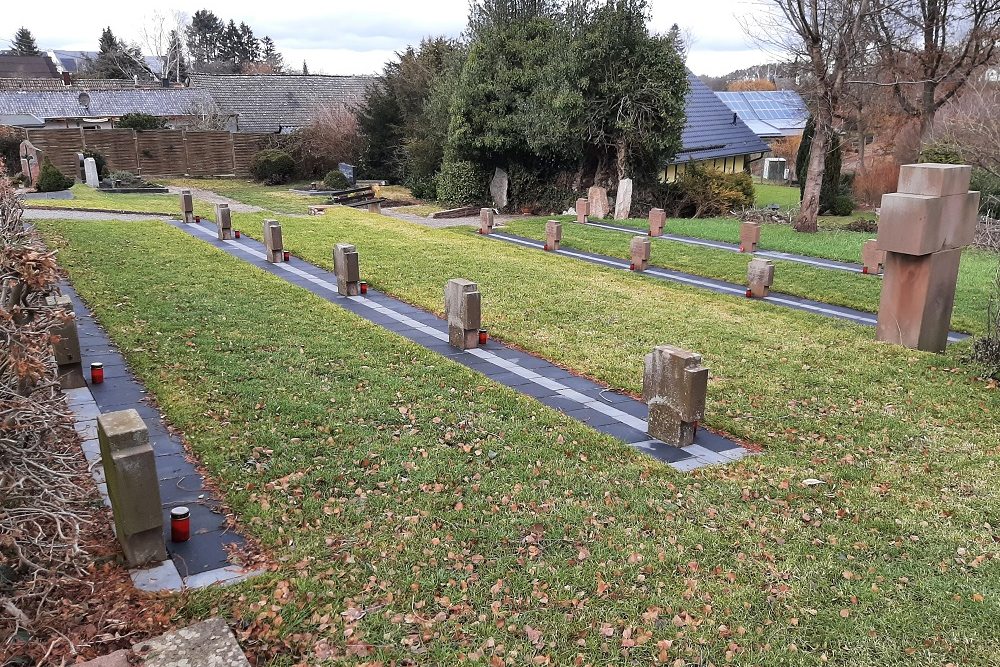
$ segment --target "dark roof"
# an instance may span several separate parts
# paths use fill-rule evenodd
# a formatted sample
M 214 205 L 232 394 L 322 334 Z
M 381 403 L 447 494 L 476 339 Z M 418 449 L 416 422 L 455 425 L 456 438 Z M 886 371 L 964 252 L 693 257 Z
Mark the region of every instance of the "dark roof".
M 0 113 L 0 125 L 18 127 L 44 127 L 45 123 L 42 119 L 30 114 L 6 114 Z
M 42 118 L 76 118 L 119 117 L 127 113 L 143 113 L 163 117 L 192 116 L 200 110 L 215 110 L 214 103 L 204 91 L 170 88 L 118 90 L 97 90 L 85 91 L 80 88 L 67 88 L 63 90 L 35 91 L 18 91 L 0 90 L 0 114 L 29 114 Z M 89 105 L 84 108 L 79 98 L 84 91 L 89 97 Z
M 50 59 L 45 56 L 26 56 L 0 55 L 0 77 L 7 78 L 32 77 L 59 78 L 59 74 Z
M 237 115 L 239 131 L 268 132 L 287 131 L 308 125 L 321 108 L 351 108 L 362 102 L 367 88 L 374 78 L 367 76 L 282 75 L 271 74 L 244 75 L 190 74 L 190 88 L 208 91 L 224 113 Z
M 720 158 L 767 152 L 770 148 L 695 75 L 688 71 L 690 88 L 685 104 L 686 122 L 682 135 L 683 147 L 672 163 Z
M 803 100 L 796 92 L 789 90 L 769 91 L 717 92 L 717 96 L 733 111 L 760 137 L 769 138 L 801 135 L 809 116 L 809 112 Z
M 99 54 L 99 51 L 50 50 L 49 55 L 55 59 L 62 71 L 66 71 L 72 73 L 76 73 L 86 64 L 88 60 L 96 59 Z

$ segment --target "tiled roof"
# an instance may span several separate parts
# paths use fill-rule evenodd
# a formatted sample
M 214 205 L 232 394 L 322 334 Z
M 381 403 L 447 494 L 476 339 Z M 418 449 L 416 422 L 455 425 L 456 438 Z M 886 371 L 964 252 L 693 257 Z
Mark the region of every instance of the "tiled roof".
M 162 89 L 164 85 L 159 81 L 141 80 L 137 82 L 131 79 L 91 79 L 75 78 L 70 86 L 64 84 L 62 78 L 0 78 L 0 90 L 30 91 L 39 90 L 74 90 L 81 91 L 104 90 Z
M 80 96 L 83 90 L 79 88 L 67 88 L 63 90 L 31 91 L 0 90 L 0 114 L 29 114 L 42 118 L 74 118 L 119 117 L 127 113 L 143 113 L 164 117 L 171 117 L 192 115 L 199 109 L 215 109 L 212 100 L 204 91 L 185 89 L 162 89 L 98 90 L 87 91 L 90 101 L 88 108 L 81 105 Z
M 210 93 L 219 108 L 225 113 L 237 115 L 239 131 L 272 132 L 286 131 L 309 125 L 318 109 L 333 107 L 351 108 L 362 102 L 367 88 L 374 79 L 367 76 L 284 75 L 267 74 L 259 75 L 232 75 L 190 74 L 190 89 L 204 90 Z
M 59 74 L 51 61 L 45 56 L 24 56 L 0 55 L 0 77 L 41 77 L 58 78 Z
M 683 148 L 672 162 L 677 163 L 767 152 L 770 148 L 696 76 L 689 72 L 688 77 L 690 88 L 685 104 L 686 122 L 682 135 Z
M 30 114 L 4 114 L 0 113 L 0 125 L 18 127 L 44 127 L 45 124 L 43 120 Z

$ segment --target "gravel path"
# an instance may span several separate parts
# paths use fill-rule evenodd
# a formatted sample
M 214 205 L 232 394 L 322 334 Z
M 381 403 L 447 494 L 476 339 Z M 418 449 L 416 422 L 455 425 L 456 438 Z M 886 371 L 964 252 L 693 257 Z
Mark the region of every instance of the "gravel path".
M 171 216 L 164 216 L 153 214 L 126 214 L 95 211 L 35 209 L 24 209 L 22 218 L 27 219 L 52 219 L 98 221 L 118 220 L 123 221 L 170 220 Z
M 263 208 L 239 202 L 239 201 L 226 197 L 209 190 L 187 186 L 183 187 L 175 186 L 168 186 L 168 191 L 174 194 L 178 194 L 184 189 L 190 190 L 193 196 L 197 199 L 213 204 L 220 203 L 224 203 L 228 204 L 232 212 L 241 213 L 252 213 L 263 212 L 267 210 Z

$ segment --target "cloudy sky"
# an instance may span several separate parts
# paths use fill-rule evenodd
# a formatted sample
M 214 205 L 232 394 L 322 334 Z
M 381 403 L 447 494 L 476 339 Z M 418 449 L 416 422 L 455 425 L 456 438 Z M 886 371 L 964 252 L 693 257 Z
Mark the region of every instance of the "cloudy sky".
M 155 11 L 170 15 L 174 10 L 189 14 L 206 7 L 222 18 L 248 22 L 258 37 L 270 35 L 290 66 L 299 67 L 304 59 L 312 73 L 361 74 L 378 72 L 394 52 L 429 35 L 458 36 L 464 28 L 468 0 L 380 0 L 372 4 L 351 0 L 262 2 L 258 0 L 204 0 L 200 2 L 164 2 L 82 3 L 77 0 L 47 0 L 43 2 L 10 2 L 14 6 L 0 13 L 0 48 L 6 48 L 15 30 L 23 25 L 31 30 L 42 49 L 96 50 L 101 29 L 108 24 L 119 38 L 142 43 L 143 26 L 149 26 Z M 689 56 L 689 65 L 697 74 L 721 74 L 771 59 L 748 43 L 737 19 L 754 12 L 755 0 L 652 0 L 654 29 L 665 32 L 675 21 L 694 37 Z

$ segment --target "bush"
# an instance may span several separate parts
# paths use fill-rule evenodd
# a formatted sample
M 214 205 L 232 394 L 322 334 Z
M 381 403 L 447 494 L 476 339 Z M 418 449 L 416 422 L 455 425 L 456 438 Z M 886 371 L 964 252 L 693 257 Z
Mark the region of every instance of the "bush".
M 468 161 L 446 161 L 442 166 L 437 178 L 436 186 L 438 199 L 450 206 L 461 206 L 486 202 L 488 197 L 487 178 L 478 166 Z
M 680 176 L 672 188 L 666 188 L 664 194 L 672 200 L 665 203 L 674 216 L 693 217 L 717 217 L 727 215 L 733 211 L 752 207 L 755 202 L 755 193 L 752 178 L 747 173 L 729 174 L 702 165 L 692 164 Z
M 838 194 L 833 200 L 828 210 L 831 215 L 838 216 L 847 216 L 851 215 L 856 207 L 856 203 L 853 197 L 848 194 Z
M 107 161 L 103 154 L 93 149 L 84 149 L 82 152 L 85 158 L 91 158 L 95 160 L 98 177 L 106 177 L 108 173 Z
M 986 333 L 974 340 L 972 356 L 973 360 L 983 368 L 986 376 L 996 380 L 1000 380 L 1000 266 L 998 266 L 993 282 L 992 291 L 986 308 Z
M 138 130 L 136 131 L 163 129 L 166 127 L 166 119 L 164 118 L 143 113 L 127 113 L 120 117 L 118 121 L 115 123 L 115 127 L 120 128 Z
M 511 165 L 508 169 L 508 209 L 515 210 L 527 208 L 540 213 L 561 213 L 573 204 L 578 195 L 569 186 L 564 184 L 569 182 L 565 175 L 548 175 L 531 168 L 520 165 Z
M 856 171 L 853 186 L 853 194 L 861 203 L 867 206 L 879 206 L 882 196 L 888 193 L 895 192 L 898 186 L 899 165 L 892 159 L 876 162 L 862 171 Z
M 74 179 L 64 176 L 46 157 L 39 173 L 38 181 L 35 187 L 38 192 L 52 192 L 66 190 L 73 186 Z
M 420 177 L 412 175 L 404 179 L 404 184 L 415 198 L 425 200 L 435 200 L 437 196 L 436 176 L 424 177 Z
M 878 229 L 876 221 L 872 219 L 863 217 L 857 217 L 843 228 L 849 231 L 863 232 L 871 234 L 877 233 Z
M 10 131 L 0 128 L 0 159 L 3 163 L 0 167 L 0 177 L 5 171 L 9 176 L 20 172 L 20 157 L 19 152 L 21 139 Z
M 350 187 L 350 183 L 344 174 L 338 170 L 330 170 L 325 176 L 323 182 L 325 187 L 332 190 L 341 190 Z
M 412 138 L 405 143 L 403 172 L 405 173 L 404 184 L 408 186 L 415 197 L 430 200 L 437 198 L 436 177 L 443 159 L 443 151 L 441 142 L 423 138 Z
M 335 108 L 321 108 L 316 112 L 316 116 L 310 124 L 290 134 L 275 135 L 275 147 L 290 154 L 296 166 L 296 175 L 304 179 L 313 179 L 325 176 L 329 172 L 337 169 L 339 163 L 355 164 L 360 150 L 360 142 L 355 116 L 345 109 Z
M 254 155 L 250 164 L 250 171 L 254 179 L 269 185 L 275 185 L 289 182 L 295 175 L 296 167 L 295 162 L 289 154 L 279 149 L 265 149 Z

